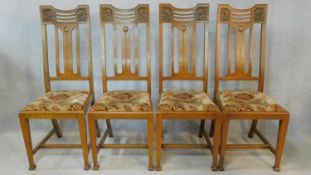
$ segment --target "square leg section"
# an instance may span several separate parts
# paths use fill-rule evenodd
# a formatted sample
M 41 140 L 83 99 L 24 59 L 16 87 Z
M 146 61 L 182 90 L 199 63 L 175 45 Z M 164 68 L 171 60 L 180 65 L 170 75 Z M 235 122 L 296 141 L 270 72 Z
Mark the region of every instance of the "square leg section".
M 102 148 L 106 148 L 119 149 L 125 148 L 136 149 L 144 148 L 148 149 L 148 170 L 152 171 L 154 169 L 153 160 L 153 129 L 154 131 L 153 122 L 153 114 L 138 114 L 135 119 L 134 115 L 136 114 L 128 114 L 130 115 L 124 114 L 110 114 L 108 115 L 96 113 L 96 114 L 93 113 L 89 113 L 88 119 L 89 123 L 90 135 L 90 146 L 92 151 L 93 163 L 93 169 L 95 170 L 99 170 L 98 157 L 97 155 Z M 130 120 L 134 119 L 146 120 L 147 122 L 148 138 L 148 143 L 146 144 L 105 144 L 105 141 L 108 136 L 112 137 L 111 120 L 113 119 L 126 119 Z M 107 124 L 107 128 L 99 142 L 97 143 L 96 123 L 101 119 L 101 120 L 106 119 Z
M 219 113 L 215 112 L 217 113 L 201 113 L 196 115 L 192 112 L 193 117 L 189 117 L 191 114 L 179 113 L 173 113 L 175 114 L 170 113 L 166 114 L 167 113 L 159 113 L 157 114 L 156 123 L 156 140 L 157 160 L 157 164 L 156 169 L 159 171 L 163 170 L 162 169 L 161 163 L 162 153 L 162 148 L 183 149 L 196 149 L 209 148 L 212 154 L 212 163 L 211 167 L 212 171 L 217 171 L 218 169 L 217 164 L 218 166 L 218 160 L 219 150 L 221 131 L 222 117 L 220 111 Z M 203 137 L 205 139 L 206 143 L 207 144 L 169 144 L 163 143 L 163 136 L 162 138 L 163 130 L 163 121 L 166 120 L 193 120 L 196 119 L 200 119 L 199 137 Z M 206 119 L 214 120 L 215 122 L 215 134 L 213 140 L 213 144 L 212 144 L 206 131 L 204 128 L 204 124 Z
M 34 162 L 34 154 L 38 152 L 40 148 L 41 149 L 82 149 L 83 156 L 84 160 L 84 169 L 87 170 L 91 167 L 90 166 L 88 158 L 88 147 L 86 129 L 86 125 L 83 113 L 69 114 L 68 117 L 64 118 L 60 118 L 54 115 L 57 115 L 55 114 L 47 114 L 47 116 L 40 117 L 36 117 L 36 114 L 30 114 L 20 113 L 19 116 L 22 132 L 25 145 L 26 149 L 27 156 L 29 164 L 29 170 L 33 170 L 37 167 L 36 166 Z M 56 119 L 75 119 L 78 121 L 79 125 L 80 136 L 81 140 L 81 144 L 46 144 L 46 143 L 55 133 L 57 137 L 62 137 L 62 134 L 60 128 Z M 30 129 L 29 122 L 32 119 L 44 119 L 51 120 L 53 125 L 53 129 L 35 146 L 33 148 L 32 144 L 31 133 Z M 58 114 L 61 115 L 65 115 L 63 114 Z M 41 114 L 38 115 L 41 116 Z
M 248 134 L 251 139 L 256 134 L 259 138 L 263 143 L 264 144 L 226 144 L 227 140 L 229 124 L 229 121 L 233 119 L 228 116 L 224 115 L 223 117 L 222 126 L 222 136 L 221 140 L 220 153 L 219 170 L 223 171 L 224 170 L 224 166 L 225 152 L 227 149 L 269 149 L 275 156 L 275 162 L 273 167 L 274 171 L 280 171 L 280 164 L 283 151 L 285 142 L 288 125 L 289 118 L 289 114 L 282 114 L 282 115 L 271 117 L 263 117 L 263 119 L 278 120 L 279 122 L 278 132 L 277 143 L 276 148 L 272 146 L 272 145 L 263 135 L 260 131 L 256 128 L 259 120 L 259 118 L 256 118 L 252 117 L 248 118 L 245 117 L 245 119 L 252 119 L 252 123 L 251 128 Z M 240 117 L 237 119 L 244 119 L 244 118 Z

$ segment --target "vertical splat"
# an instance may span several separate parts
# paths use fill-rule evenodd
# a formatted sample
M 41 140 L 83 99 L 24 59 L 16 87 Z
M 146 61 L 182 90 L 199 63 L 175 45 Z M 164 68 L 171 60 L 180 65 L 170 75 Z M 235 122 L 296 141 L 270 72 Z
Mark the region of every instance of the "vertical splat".
M 75 29 L 77 25 L 75 24 L 61 24 L 57 27 L 62 31 L 62 36 L 63 36 L 62 40 L 63 44 L 63 50 L 64 68 L 64 74 L 70 75 L 74 74 L 73 69 L 73 50 L 72 37 L 72 33 L 74 29 Z
M 236 32 L 236 47 L 235 54 L 236 52 L 235 61 L 235 75 L 243 75 L 244 73 L 245 55 L 245 27 L 243 26 L 239 26 L 235 28 Z

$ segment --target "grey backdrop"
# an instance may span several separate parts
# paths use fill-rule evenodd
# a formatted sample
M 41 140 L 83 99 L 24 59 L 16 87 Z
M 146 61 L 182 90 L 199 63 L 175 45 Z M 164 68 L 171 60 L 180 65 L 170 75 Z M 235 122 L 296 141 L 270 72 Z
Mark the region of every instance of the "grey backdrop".
M 1 0 L 0 11 L 0 95 L 0 132 L 20 132 L 18 117 L 18 111 L 25 105 L 35 98 L 43 94 L 44 88 L 42 65 L 42 54 L 39 9 L 40 4 L 51 4 L 58 8 L 72 8 L 79 4 L 89 4 L 91 12 L 94 78 L 95 79 L 96 99 L 101 96 L 101 71 L 99 29 L 99 22 L 98 3 L 111 3 L 120 8 L 129 8 L 134 6 L 138 3 L 149 3 L 151 16 L 151 48 L 152 70 L 152 90 L 155 105 L 157 100 L 158 82 L 158 2 L 170 2 L 179 7 L 190 7 L 199 2 L 210 2 L 209 49 L 209 90 L 211 97 L 213 93 L 215 48 L 215 22 L 217 3 L 229 3 L 238 8 L 245 8 L 250 7 L 255 3 L 269 3 L 267 34 L 267 51 L 265 93 L 271 96 L 291 112 L 291 116 L 288 134 L 289 138 L 303 139 L 301 140 L 287 143 L 294 148 L 306 142 L 303 138 L 311 131 L 310 127 L 311 119 L 310 115 L 311 93 L 311 78 L 310 69 L 311 61 L 310 57 L 311 53 L 310 45 L 311 39 L 310 31 L 311 23 L 311 14 L 308 10 L 311 6 L 311 1 L 307 0 L 294 1 L 290 0 L 255 0 L 241 1 L 233 0 L 212 0 L 206 1 L 190 0 L 133 0 L 129 1 L 123 0 L 108 0 L 104 1 L 96 0 L 91 1 L 81 0 L 74 1 L 70 0 L 65 1 L 61 0 Z M 276 123 L 264 122 L 259 126 L 268 134 L 276 136 Z M 134 132 L 144 130 L 144 123 L 123 123 Z M 34 122 L 33 128 L 39 130 L 49 127 L 51 123 L 44 122 L 40 124 Z M 249 122 L 238 122 L 233 125 L 237 131 L 241 128 L 247 129 Z M 66 128 L 75 127 L 73 123 L 63 122 L 62 126 Z M 118 128 L 121 123 L 113 122 L 114 128 Z M 123 84 L 109 86 L 114 89 Z M 81 85 L 74 83 L 73 88 Z M 53 85 L 57 88 L 63 85 Z M 183 123 L 175 125 L 182 127 Z M 195 129 L 196 125 L 190 125 Z M 189 87 L 191 85 L 183 84 Z

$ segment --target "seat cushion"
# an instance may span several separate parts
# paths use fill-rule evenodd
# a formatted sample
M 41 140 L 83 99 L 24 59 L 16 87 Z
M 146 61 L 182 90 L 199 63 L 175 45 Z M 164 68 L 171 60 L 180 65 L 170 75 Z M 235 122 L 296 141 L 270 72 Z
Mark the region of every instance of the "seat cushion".
M 152 109 L 150 99 L 148 92 L 140 91 L 111 91 L 104 93 L 104 94 L 99 100 L 98 99 L 91 109 L 91 111 L 98 111 L 115 112 L 130 111 L 135 112 L 152 111 Z
M 159 106 L 159 110 L 162 111 L 200 111 L 213 112 L 217 111 L 218 108 L 208 96 L 205 92 L 199 91 L 165 91 L 161 93 L 161 94 Z
M 45 95 L 38 98 L 29 104 L 24 108 L 24 111 L 79 111 L 83 110 L 83 108 L 86 102 L 89 95 L 90 94 L 86 91 L 81 91 L 77 90 L 69 91 L 64 90 L 60 91 L 54 91 L 46 93 Z
M 267 96 L 260 92 L 252 90 L 236 90 L 232 91 L 224 91 L 219 93 L 217 97 L 218 101 L 220 102 L 222 107 L 224 111 L 229 112 L 280 112 L 285 111 L 284 109 L 271 98 Z

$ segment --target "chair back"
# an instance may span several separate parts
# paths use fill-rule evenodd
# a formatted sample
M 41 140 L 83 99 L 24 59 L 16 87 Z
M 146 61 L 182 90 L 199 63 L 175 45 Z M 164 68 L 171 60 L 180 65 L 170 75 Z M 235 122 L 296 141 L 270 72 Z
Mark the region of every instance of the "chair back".
M 264 72 L 265 62 L 266 32 L 267 4 L 255 4 L 252 8 L 244 9 L 236 9 L 227 4 L 218 4 L 217 18 L 216 51 L 216 61 L 215 94 L 217 94 L 219 90 L 219 81 L 258 81 L 258 90 L 262 92 L 264 87 Z M 259 30 L 255 30 L 260 34 L 259 55 L 257 58 L 259 58 L 259 75 L 253 75 L 253 58 L 256 57 L 254 53 L 254 47 L 255 27 L 259 28 Z M 225 75 L 220 75 L 221 52 L 223 52 L 225 56 L 224 63 L 225 61 L 227 66 Z M 223 37 L 227 42 L 226 44 L 222 44 Z M 227 26 L 227 30 L 223 31 L 223 26 Z M 220 47 L 226 45 L 226 49 Z M 258 24 L 259 26 L 254 26 Z
M 40 6 L 41 20 L 42 36 L 43 56 L 44 72 L 45 90 L 46 92 L 51 91 L 51 81 L 74 80 L 84 80 L 89 82 L 89 88 L 91 93 L 94 94 L 93 79 L 92 60 L 91 39 L 90 22 L 89 5 L 80 5 L 73 9 L 69 10 L 63 10 L 57 9 L 52 6 L 45 6 Z M 88 66 L 87 76 L 83 76 L 81 73 L 81 62 L 84 62 L 81 58 L 81 48 L 86 46 L 86 56 L 84 56 Z M 55 55 L 55 68 L 56 76 L 50 76 L 51 59 L 49 62 L 49 55 Z M 48 26 L 51 26 L 53 32 L 48 31 Z M 87 32 L 81 32 L 79 28 L 83 28 Z M 53 42 L 54 44 L 54 49 L 49 49 Z M 79 38 L 84 33 L 86 38 Z M 55 51 L 54 54 L 50 52 Z
M 149 13 L 149 4 L 139 4 L 135 7 L 130 9 L 120 9 L 113 6 L 109 4 L 101 4 L 100 7 L 100 25 L 101 35 L 102 57 L 102 73 L 103 91 L 106 92 L 107 90 L 107 82 L 119 80 L 123 81 L 128 80 L 132 80 L 136 81 L 141 80 L 147 81 L 148 85 L 148 92 L 151 93 L 150 53 L 150 42 Z M 107 59 L 109 59 L 107 56 L 107 37 L 113 36 L 109 43 L 113 44 L 113 62 L 114 76 L 107 76 Z M 142 51 L 142 49 L 146 49 L 147 69 L 147 76 L 141 76 L 139 72 L 141 67 L 139 62 L 140 54 Z M 110 25 L 108 24 L 112 25 L 113 29 L 112 33 L 108 33 L 108 30 L 106 30 L 106 25 Z M 145 39 L 145 46 L 139 41 Z
M 164 81 L 175 80 L 199 80 L 203 81 L 203 90 L 207 92 L 207 83 L 208 78 L 207 65 L 207 51 L 208 33 L 209 11 L 209 4 L 198 4 L 191 8 L 177 8 L 169 4 L 159 4 L 159 56 L 160 60 L 159 67 L 159 88 L 160 94 L 163 89 L 163 85 Z M 170 75 L 163 75 L 163 55 L 164 49 L 169 49 L 167 50 L 170 54 Z M 197 68 L 197 59 L 201 59 L 204 64 L 202 66 L 204 71 L 203 76 L 198 76 L 196 72 Z M 201 58 L 197 57 L 197 51 L 200 46 L 199 46 L 198 42 L 199 38 L 203 38 L 203 54 Z M 164 29 L 166 24 L 168 24 L 169 32 L 170 37 L 164 37 Z M 197 31 L 200 27 L 203 31 L 203 36 L 197 36 Z M 168 42 L 170 47 L 163 47 L 165 42 Z

